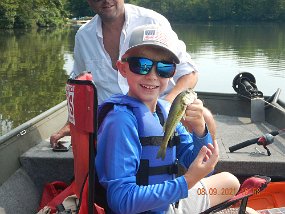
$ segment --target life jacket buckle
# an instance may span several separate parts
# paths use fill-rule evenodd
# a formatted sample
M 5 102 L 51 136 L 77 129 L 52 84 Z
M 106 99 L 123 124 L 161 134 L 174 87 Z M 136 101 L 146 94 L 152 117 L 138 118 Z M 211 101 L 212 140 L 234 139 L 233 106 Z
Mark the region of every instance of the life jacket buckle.
M 168 167 L 168 174 L 178 174 L 178 159 L 176 159 L 174 163 Z

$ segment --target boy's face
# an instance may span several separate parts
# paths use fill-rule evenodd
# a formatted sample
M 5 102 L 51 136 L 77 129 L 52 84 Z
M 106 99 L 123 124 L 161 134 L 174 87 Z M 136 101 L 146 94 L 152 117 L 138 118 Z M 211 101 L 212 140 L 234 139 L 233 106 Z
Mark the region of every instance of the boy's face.
M 156 71 L 156 65 L 155 63 L 151 69 L 151 72 L 145 75 L 142 75 L 134 73 L 130 70 L 128 62 L 124 62 L 118 61 L 117 65 L 121 74 L 127 79 L 129 87 L 128 95 L 135 98 L 140 100 L 146 104 L 150 104 L 151 105 L 156 104 L 157 100 L 159 96 L 166 88 L 169 82 L 169 78 L 159 77 Z M 122 58 L 137 57 L 144 57 L 156 61 L 166 61 L 171 62 L 173 61 L 170 56 L 161 51 L 161 49 L 156 49 L 152 47 L 143 46 L 137 51 L 128 55 L 123 56 Z

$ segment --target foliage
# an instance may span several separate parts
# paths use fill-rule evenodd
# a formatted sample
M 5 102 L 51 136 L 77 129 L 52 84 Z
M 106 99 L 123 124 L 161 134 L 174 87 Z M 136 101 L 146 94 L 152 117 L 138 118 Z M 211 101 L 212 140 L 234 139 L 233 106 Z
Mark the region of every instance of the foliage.
M 66 16 L 67 17 L 68 13 L 65 9 L 65 0 L 24 0 L 24 2 L 20 0 L 1 0 L 0 5 L 0 28 L 28 28 L 37 26 L 42 27 L 58 26 L 63 24 Z
M 15 1 L 11 0 L 3 0 L 1 1 L 0 2 L 0 27 L 12 28 L 14 24 L 15 20 L 15 17 L 17 13 L 18 5 L 12 3 Z
M 94 12 L 92 10 L 89 6 L 87 2 L 87 0 L 69 0 L 67 3 L 66 8 L 70 13 L 70 18 L 73 17 L 78 17 L 76 18 L 87 16 L 94 16 Z
M 175 22 L 204 21 L 278 21 L 280 22 L 285 21 L 285 0 L 125 0 L 126 3 L 130 3 L 152 9 L 166 16 L 170 21 Z M 43 27 L 52 26 L 58 26 L 63 24 L 66 17 L 78 17 L 93 16 L 94 12 L 90 8 L 86 0 L 24 0 L 24 3 L 20 0 L 0 0 L 0 28 L 14 28 L 18 27 L 25 28 L 37 26 Z
M 128 2 L 152 9 L 164 15 L 171 21 L 179 22 L 198 21 L 280 21 L 285 20 L 285 0 L 169 0 L 165 1 L 159 0 L 131 0 Z

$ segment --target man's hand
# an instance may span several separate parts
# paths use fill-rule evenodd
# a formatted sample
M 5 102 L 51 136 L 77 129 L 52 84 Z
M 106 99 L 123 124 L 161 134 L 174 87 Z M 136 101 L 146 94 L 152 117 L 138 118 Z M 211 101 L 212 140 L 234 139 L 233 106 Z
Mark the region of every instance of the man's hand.
M 57 132 L 57 133 L 52 134 L 50 137 L 50 144 L 52 148 L 55 148 L 57 146 L 58 140 L 62 138 L 63 136 Z
M 58 140 L 64 137 L 65 136 L 69 136 L 70 134 L 70 125 L 68 121 L 58 132 L 51 135 L 50 140 L 50 144 L 52 148 L 55 148 L 57 146 L 58 142 Z

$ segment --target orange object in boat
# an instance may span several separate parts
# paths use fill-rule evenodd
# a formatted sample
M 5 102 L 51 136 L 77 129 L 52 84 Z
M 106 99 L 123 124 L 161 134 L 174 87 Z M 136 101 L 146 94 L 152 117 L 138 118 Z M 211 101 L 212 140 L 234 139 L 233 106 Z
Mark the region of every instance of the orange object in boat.
M 253 196 L 249 197 L 248 201 L 247 206 L 252 208 L 256 210 L 270 209 L 273 208 L 285 207 L 285 182 L 272 182 L 268 184 L 267 188 L 260 192 L 257 188 Z

